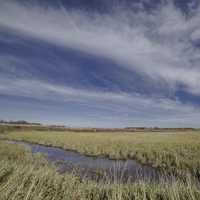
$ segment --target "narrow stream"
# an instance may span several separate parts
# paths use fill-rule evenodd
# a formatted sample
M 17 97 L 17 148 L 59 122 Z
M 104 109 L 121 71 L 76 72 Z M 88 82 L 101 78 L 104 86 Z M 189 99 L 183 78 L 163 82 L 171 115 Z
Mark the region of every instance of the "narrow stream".
M 81 177 L 82 178 L 86 178 L 90 179 L 110 181 L 119 182 L 133 182 L 137 180 L 152 181 L 158 181 L 163 180 L 161 173 L 157 170 L 149 166 L 143 165 L 133 160 L 111 160 L 107 158 L 97 157 L 92 157 L 88 156 L 72 151 L 66 151 L 60 148 L 52 147 L 47 147 L 47 146 L 18 141 L 8 141 L 9 143 L 14 144 L 19 144 L 29 148 L 34 154 L 37 153 L 45 154 L 47 158 L 49 163 L 52 163 L 56 165 L 57 169 L 60 173 L 68 172 L 72 172 Z

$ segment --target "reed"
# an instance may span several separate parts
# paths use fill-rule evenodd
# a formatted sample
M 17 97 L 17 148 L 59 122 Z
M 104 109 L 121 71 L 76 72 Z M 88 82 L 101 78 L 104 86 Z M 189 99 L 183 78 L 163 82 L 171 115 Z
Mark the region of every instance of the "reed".
M 104 132 L 100 133 L 88 132 L 71 132 L 61 131 L 57 132 L 53 131 L 15 131 L 2 135 L 1 138 L 27 141 L 51 146 L 59 147 L 66 150 L 74 150 L 87 155 L 96 156 L 100 155 L 114 159 L 135 159 L 142 163 L 156 167 L 173 174 L 184 177 L 188 172 L 197 177 L 200 177 L 200 133 L 197 131 L 170 132 L 132 132 L 134 133 L 126 132 L 108 133 Z
M 113 184 L 109 183 L 97 183 L 93 181 L 83 180 L 73 174 L 65 174 L 61 175 L 57 173 L 54 167 L 48 164 L 44 158 L 40 155 L 36 156 L 32 155 L 28 150 L 22 148 L 21 146 L 8 144 L 0 140 L 0 200 L 127 200 L 131 199 L 140 200 L 169 200 L 173 199 L 180 200 L 186 200 L 191 199 L 196 200 L 200 199 L 200 193 L 198 187 L 191 184 L 189 180 L 185 182 L 177 181 L 172 184 L 165 182 L 157 184 L 158 183 L 152 183 L 138 182 L 131 184 L 123 184 L 117 183 Z

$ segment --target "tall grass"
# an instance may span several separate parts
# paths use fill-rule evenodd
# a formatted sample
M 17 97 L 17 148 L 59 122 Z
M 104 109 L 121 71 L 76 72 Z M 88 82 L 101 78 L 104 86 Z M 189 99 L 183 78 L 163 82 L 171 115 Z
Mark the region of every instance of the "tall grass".
M 16 131 L 8 134 L 4 134 L 3 138 L 27 141 L 42 144 L 59 147 L 68 150 L 68 149 L 75 150 L 81 153 L 94 156 L 101 155 L 111 158 L 118 159 L 136 159 L 142 163 L 151 165 L 151 166 L 160 168 L 164 170 L 181 176 L 185 176 L 185 173 L 189 172 L 197 177 L 200 176 L 200 133 L 196 131 L 196 132 L 164 132 L 166 133 L 158 132 L 154 133 L 150 132 L 128 133 L 76 133 L 72 132 L 36 131 Z
M 21 146 L 7 144 L 3 142 L 0 142 L 0 200 L 87 200 L 127 200 L 131 199 L 136 200 L 185 200 L 191 199 L 196 200 L 200 199 L 200 191 L 196 186 L 192 186 L 190 182 L 185 182 L 185 183 L 178 181 L 172 184 L 166 183 L 149 183 L 139 182 L 132 184 L 120 184 L 98 183 L 90 181 L 82 180 L 79 178 L 72 174 L 67 174 L 61 175 L 57 173 L 53 166 L 51 166 L 40 156 L 33 156 L 28 150 L 24 150 Z

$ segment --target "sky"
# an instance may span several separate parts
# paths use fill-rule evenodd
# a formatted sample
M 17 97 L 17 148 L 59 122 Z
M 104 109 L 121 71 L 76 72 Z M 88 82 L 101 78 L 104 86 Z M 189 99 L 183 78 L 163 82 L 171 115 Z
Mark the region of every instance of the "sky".
M 132 126 L 161 127 L 200 127 L 200 5 L 200 0 L 88 0 L 0 0 L 0 120 L 24 120 L 32 122 L 40 122 L 46 124 L 61 124 L 74 127 L 128 127 Z

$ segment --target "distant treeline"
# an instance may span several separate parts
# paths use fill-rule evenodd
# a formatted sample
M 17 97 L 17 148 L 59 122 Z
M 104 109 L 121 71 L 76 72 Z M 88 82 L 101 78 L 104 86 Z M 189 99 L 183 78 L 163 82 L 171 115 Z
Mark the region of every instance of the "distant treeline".
M 66 131 L 67 129 L 62 126 L 46 126 L 42 125 L 28 124 L 20 124 L 4 123 L 0 123 L 0 134 L 2 133 L 6 133 L 12 131 L 33 131 L 31 130 L 40 131 Z
M 143 132 L 145 131 L 147 132 L 151 132 L 168 131 L 181 131 L 198 130 L 200 129 L 190 128 L 166 128 L 150 127 L 127 127 L 125 128 L 65 128 L 65 130 L 79 132 L 141 132 L 139 131 Z
M 4 132 L 7 130 L 29 130 L 48 131 L 62 131 L 81 132 L 159 132 L 164 131 L 162 132 L 169 131 L 191 131 L 198 130 L 200 129 L 190 128 L 169 128 L 149 127 L 135 127 L 115 128 L 82 128 L 68 127 L 60 125 L 43 125 L 40 123 L 31 123 L 23 120 L 17 121 L 8 121 L 0 120 L 0 132 Z
M 38 126 L 42 125 L 39 123 L 29 122 L 22 120 L 14 121 L 10 121 L 0 120 L 0 124 L 15 124 L 28 125 L 40 125 Z
M 138 130 L 145 131 L 171 131 L 169 130 L 174 131 L 182 131 L 193 130 L 197 130 L 199 129 L 189 127 L 179 128 L 168 128 L 152 127 L 127 127 L 123 129 L 127 130 L 138 131 Z

